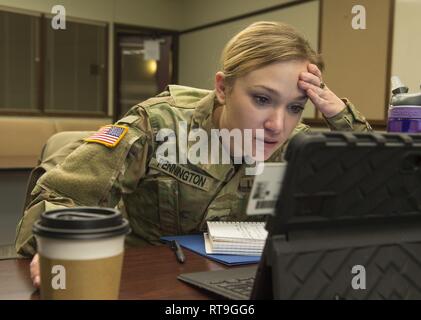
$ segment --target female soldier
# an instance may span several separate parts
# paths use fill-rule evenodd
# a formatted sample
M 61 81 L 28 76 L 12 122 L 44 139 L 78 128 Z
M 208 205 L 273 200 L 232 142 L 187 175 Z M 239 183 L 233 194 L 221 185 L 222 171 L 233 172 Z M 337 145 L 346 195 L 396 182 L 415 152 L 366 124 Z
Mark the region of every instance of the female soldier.
M 259 22 L 251 25 L 232 38 L 225 47 L 222 56 L 222 70 L 216 73 L 214 90 L 210 91 L 178 86 L 169 86 L 168 90 L 133 107 L 125 117 L 101 133 L 89 137 L 60 164 L 47 172 L 39 179 L 32 193 L 33 198 L 18 226 L 16 244 L 18 253 L 32 255 L 36 253 L 36 244 L 32 235 L 32 225 L 43 211 L 62 207 L 87 206 L 120 207 L 128 218 L 133 232 L 127 240 L 131 243 L 145 243 L 156 244 L 163 235 L 192 233 L 201 230 L 207 220 L 245 220 L 245 203 L 251 186 L 250 177 L 245 175 L 245 165 L 196 163 L 164 163 L 157 160 L 156 153 L 161 143 L 156 137 L 162 129 L 172 129 L 176 136 L 181 136 L 180 122 L 185 122 L 187 131 L 202 129 L 209 134 L 214 129 L 263 130 L 263 137 L 253 136 L 253 138 L 262 140 L 264 161 L 281 161 L 288 139 L 298 131 L 308 131 L 308 127 L 300 122 L 301 115 L 308 97 L 323 115 L 329 127 L 334 130 L 370 131 L 370 126 L 349 101 L 339 99 L 323 82 L 321 76 L 322 63 L 320 58 L 311 48 L 308 42 L 293 28 L 285 24 L 272 22 Z M 37 255 L 31 265 L 31 274 L 35 285 L 39 284 Z M 112 141 L 106 140 L 110 129 L 117 138 Z M 180 144 L 176 144 L 178 155 L 183 152 Z

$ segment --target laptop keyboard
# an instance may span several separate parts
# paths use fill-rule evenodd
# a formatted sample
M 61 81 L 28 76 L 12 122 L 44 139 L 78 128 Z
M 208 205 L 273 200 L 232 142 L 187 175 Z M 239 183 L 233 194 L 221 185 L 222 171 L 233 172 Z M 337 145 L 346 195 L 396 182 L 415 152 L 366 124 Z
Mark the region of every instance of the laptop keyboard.
M 178 279 L 191 284 L 210 291 L 217 294 L 230 299 L 243 299 L 245 300 L 250 299 L 257 269 L 257 265 L 252 266 L 239 267 L 222 270 L 200 272 L 186 273 L 178 275 Z
M 234 292 L 235 293 L 249 297 L 251 293 L 253 286 L 254 281 L 254 277 L 250 277 L 246 278 L 243 278 L 231 279 L 219 281 L 214 281 L 210 282 L 210 284 L 218 287 L 225 290 Z

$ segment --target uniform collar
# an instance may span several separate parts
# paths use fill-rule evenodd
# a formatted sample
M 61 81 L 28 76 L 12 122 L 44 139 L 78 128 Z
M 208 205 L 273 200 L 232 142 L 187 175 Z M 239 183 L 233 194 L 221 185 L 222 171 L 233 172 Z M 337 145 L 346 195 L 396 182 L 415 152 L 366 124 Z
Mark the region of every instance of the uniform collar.
M 177 106 L 183 108 L 190 108 L 201 101 L 205 97 L 209 95 L 213 91 L 208 90 L 190 87 L 178 85 L 168 85 L 166 89 L 170 94 L 174 101 Z

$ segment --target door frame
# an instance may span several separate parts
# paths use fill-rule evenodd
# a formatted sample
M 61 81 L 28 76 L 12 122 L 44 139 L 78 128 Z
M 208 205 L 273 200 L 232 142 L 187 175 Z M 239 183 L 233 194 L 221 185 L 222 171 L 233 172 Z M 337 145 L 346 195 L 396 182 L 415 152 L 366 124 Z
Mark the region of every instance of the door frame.
M 149 36 L 158 38 L 162 36 L 172 36 L 172 42 L 171 48 L 172 52 L 172 71 L 171 84 L 178 84 L 178 73 L 179 65 L 178 67 L 179 45 L 179 32 L 172 30 L 155 28 L 141 27 L 131 25 L 119 24 L 114 24 L 114 32 L 113 36 L 114 44 L 114 85 L 113 122 L 117 121 L 121 110 L 120 105 L 120 84 L 121 68 L 120 66 L 121 56 L 119 48 L 119 41 L 120 37 L 129 36 Z

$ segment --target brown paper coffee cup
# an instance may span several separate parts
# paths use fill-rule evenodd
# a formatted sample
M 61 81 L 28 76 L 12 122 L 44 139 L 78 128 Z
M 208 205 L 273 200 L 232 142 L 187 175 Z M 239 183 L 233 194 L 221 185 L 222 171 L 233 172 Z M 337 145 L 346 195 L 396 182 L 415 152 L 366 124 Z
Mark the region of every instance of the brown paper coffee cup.
M 48 211 L 42 214 L 40 219 L 34 225 L 33 231 L 36 236 L 40 258 L 41 294 L 41 299 L 118 299 L 123 258 L 125 236 L 129 231 L 128 223 L 117 210 L 102 208 L 70 208 Z

